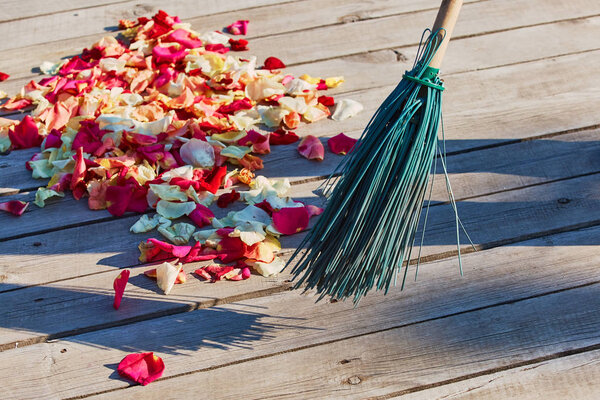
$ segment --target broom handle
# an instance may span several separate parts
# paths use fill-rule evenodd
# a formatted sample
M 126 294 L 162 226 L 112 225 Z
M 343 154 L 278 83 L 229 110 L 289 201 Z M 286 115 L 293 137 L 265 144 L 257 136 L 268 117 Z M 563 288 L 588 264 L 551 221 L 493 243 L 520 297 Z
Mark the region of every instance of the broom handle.
M 432 31 L 434 32 L 440 28 L 444 28 L 446 32 L 445 36 L 435 55 L 429 65 L 431 67 L 440 69 L 442 61 L 455 25 L 463 2 L 463 0 L 443 0 L 438 12 Z

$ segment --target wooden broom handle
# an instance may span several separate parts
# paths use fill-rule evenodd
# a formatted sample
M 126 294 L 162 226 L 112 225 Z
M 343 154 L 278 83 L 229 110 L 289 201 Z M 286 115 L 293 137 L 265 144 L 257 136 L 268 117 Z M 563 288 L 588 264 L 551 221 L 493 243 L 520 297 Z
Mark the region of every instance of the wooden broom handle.
M 435 22 L 432 29 L 433 33 L 440 28 L 444 28 L 446 32 L 443 41 L 439 47 L 429 66 L 435 68 L 440 68 L 445 53 L 462 5 L 463 0 L 443 0 L 438 12 Z

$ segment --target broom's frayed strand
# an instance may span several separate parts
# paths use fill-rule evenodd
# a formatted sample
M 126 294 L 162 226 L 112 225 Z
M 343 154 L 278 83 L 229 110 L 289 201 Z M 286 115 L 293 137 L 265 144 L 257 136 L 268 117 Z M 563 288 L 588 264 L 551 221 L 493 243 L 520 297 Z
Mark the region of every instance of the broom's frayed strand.
M 306 290 L 316 288 L 321 298 L 328 295 L 341 300 L 351 296 L 356 302 L 372 288 L 387 291 L 405 260 L 409 259 L 437 146 L 437 133 L 440 120 L 442 83 L 437 76 L 437 71 L 427 67 L 443 37 L 443 31 L 430 33 L 427 29 L 428 37 L 422 41 L 415 64 L 372 117 L 355 148 L 330 177 L 324 186 L 329 188 L 327 207 L 287 264 L 296 264 L 292 272 L 297 279 L 296 288 L 306 284 Z

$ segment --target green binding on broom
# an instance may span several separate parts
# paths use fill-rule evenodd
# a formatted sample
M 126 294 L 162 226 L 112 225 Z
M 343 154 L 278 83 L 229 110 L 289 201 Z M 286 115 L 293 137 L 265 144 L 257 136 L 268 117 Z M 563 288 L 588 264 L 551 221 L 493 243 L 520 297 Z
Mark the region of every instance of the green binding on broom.
M 438 76 L 438 70 L 428 66 L 445 37 L 444 28 L 434 31 L 426 30 L 423 34 L 415 63 L 370 120 L 355 148 L 336 169 L 325 183 L 325 194 L 329 199 L 324 212 L 289 260 L 288 265 L 297 262 L 292 271 L 296 289 L 306 284 L 305 290 L 316 289 L 320 299 L 326 296 L 341 299 L 352 297 L 355 303 L 372 288 L 388 291 L 405 261 L 407 265 L 402 280 L 404 284 L 413 245 L 438 144 L 437 134 L 441 115 L 441 97 L 443 83 Z M 451 189 L 447 180 L 450 200 L 456 216 L 457 230 L 460 223 Z M 445 171 L 445 148 L 441 158 Z M 303 247 L 308 248 L 302 255 Z

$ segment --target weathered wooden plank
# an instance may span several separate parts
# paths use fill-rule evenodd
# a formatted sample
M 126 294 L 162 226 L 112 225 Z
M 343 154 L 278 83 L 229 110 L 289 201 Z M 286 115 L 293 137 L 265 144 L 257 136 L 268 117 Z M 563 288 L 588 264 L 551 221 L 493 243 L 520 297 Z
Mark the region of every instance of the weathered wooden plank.
M 173 393 L 185 397 L 197 392 L 197 385 L 210 385 L 210 394 L 212 399 L 259 398 L 295 399 L 308 398 L 328 398 L 362 399 L 416 390 L 424 386 L 493 368 L 502 368 L 516 363 L 535 362 L 540 358 L 565 351 L 598 344 L 600 339 L 598 284 L 563 292 L 393 329 L 287 353 L 157 382 L 147 387 L 136 386 L 92 397 L 98 399 L 116 399 L 125 396 L 132 399 L 160 398 L 165 393 Z M 231 385 L 232 378 L 244 376 L 244 384 Z M 373 314 L 367 314 L 362 317 L 369 321 Z
M 352 23 L 324 26 L 254 39 L 250 44 L 251 53 L 258 56 L 260 60 L 272 55 L 275 48 L 278 57 L 288 64 L 303 63 L 353 54 L 416 44 L 424 28 L 431 26 L 437 10 L 427 10 L 418 12 L 365 20 Z M 528 0 L 504 1 L 466 3 L 461 13 L 461 19 L 457 27 L 456 37 L 485 34 L 491 32 L 553 22 L 559 20 L 588 17 L 600 14 L 600 6 L 592 0 L 577 0 L 568 4 L 557 0 L 545 1 L 543 7 L 535 7 Z M 30 70 L 36 68 L 43 60 L 54 60 L 75 54 L 99 39 L 101 35 L 92 36 L 41 44 L 22 48 L 3 51 L 0 60 L 0 70 L 9 73 L 13 78 L 31 76 Z M 202 26 L 201 19 L 193 23 L 197 28 Z M 15 65 L 13 59 L 19 59 L 19 66 Z M 289 15 L 284 10 L 278 15 Z M 497 17 L 509 14 L 511 18 Z M 520 12 L 514 13 L 517 8 Z
M 253 0 L 243 3 L 237 2 L 233 3 L 210 1 L 201 3 L 189 1 L 183 1 L 167 4 L 156 1 L 147 1 L 141 4 L 130 1 L 107 5 L 100 5 L 75 11 L 53 12 L 48 15 L 0 24 L 0 32 L 14 35 L 15 31 L 20 33 L 15 43 L 5 43 L 0 46 L 0 50 L 22 47 L 48 42 L 50 38 L 61 40 L 106 32 L 108 26 L 114 29 L 119 19 L 153 15 L 161 8 L 173 15 L 178 15 L 183 21 L 214 29 L 220 29 L 239 19 L 251 20 L 251 36 L 263 36 L 314 28 L 320 26 L 354 22 L 402 13 L 406 13 L 429 9 L 436 9 L 439 5 L 436 0 L 415 0 L 399 3 L 392 0 L 378 0 L 368 3 L 356 1 L 336 0 L 325 3 L 314 0 L 292 2 L 288 1 L 277 1 Z M 292 25 L 288 18 L 281 18 L 285 15 L 294 16 Z M 38 26 L 35 31 L 31 31 L 30 26 Z
M 600 171 L 600 161 L 596 156 L 599 144 L 599 130 L 587 131 L 558 136 L 553 138 L 522 142 L 472 153 L 460 154 L 448 158 L 448 165 L 455 196 L 458 200 L 491 193 L 544 183 Z M 29 285 L 64 279 L 135 264 L 137 259 L 135 244 L 146 237 L 128 234 L 128 229 L 138 217 L 134 216 L 115 221 L 29 236 L 0 244 L 0 273 L 5 284 Z M 52 209 L 41 210 L 32 205 L 32 211 L 36 213 L 31 221 L 48 221 L 56 223 L 55 228 L 64 226 L 62 219 L 55 218 L 68 209 L 74 218 L 71 222 L 108 218 L 109 213 L 86 210 L 85 204 L 80 205 L 68 197 L 64 200 L 48 202 L 54 205 Z M 267 164 L 266 175 L 280 177 L 283 163 L 289 166 L 292 162 L 295 167 L 284 169 L 288 171 L 299 171 L 298 176 L 289 176 L 292 181 L 328 173 L 334 165 L 332 156 L 322 163 L 312 163 L 303 159 L 280 159 Z M 447 195 L 443 175 L 437 173 L 432 194 L 432 201 L 447 201 Z M 13 235 L 12 229 L 19 221 L 14 217 L 5 215 L 4 229 L 5 235 Z M 86 258 L 86 262 L 79 262 L 76 269 L 68 266 L 68 260 L 75 252 Z M 73 241 L 72 237 L 88 237 L 93 231 L 100 239 L 89 243 Z M 39 225 L 27 225 L 30 233 L 39 229 Z M 107 265 L 100 260 L 110 257 L 111 263 Z M 312 175 L 303 175 L 309 167 Z M 295 153 L 295 149 L 291 148 L 289 153 Z
M 80 9 L 102 5 L 106 5 L 111 2 L 99 0 L 80 0 L 75 5 L 72 1 L 64 0 L 55 0 L 50 2 L 41 0 L 30 0 L 26 2 L 15 0 L 2 0 L 0 3 L 3 12 L 0 18 L 0 22 L 4 22 L 19 19 L 28 18 L 55 13 L 68 11 L 75 12 Z M 118 3 L 123 1 L 112 0 L 112 3 Z
M 600 27 L 600 17 L 587 18 L 527 27 L 496 33 L 453 40 L 451 55 L 445 61 L 443 71 L 445 75 L 530 61 L 567 54 L 592 50 L 599 48 L 594 34 Z M 382 50 L 292 66 L 286 70 L 293 74 L 307 73 L 314 76 L 333 76 L 343 74 L 346 79 L 343 85 L 330 92 L 337 93 L 387 85 L 397 82 L 402 73 L 412 65 L 418 47 L 413 46 L 389 50 Z M 2 89 L 8 93 L 17 93 L 24 84 L 37 77 L 30 74 L 24 78 L 11 79 L 3 83 Z M 506 42 L 513 43 L 510 53 L 505 51 L 504 46 Z M 546 40 L 544 47 L 537 45 Z M 547 41 L 548 36 L 555 39 Z
M 558 136 L 553 138 L 522 142 L 476 152 L 451 156 L 448 160 L 448 166 L 454 191 L 455 198 L 459 200 L 516 188 L 593 173 L 600 171 L 600 160 L 596 156 L 600 148 L 600 130 L 592 130 Z M 72 225 L 89 224 L 98 221 L 104 221 L 113 218 L 107 211 L 90 211 L 85 200 L 76 201 L 68 194 L 64 199 L 50 200 L 45 208 L 41 209 L 34 205 L 20 219 L 8 214 L 0 214 L 0 240 L 46 231 Z M 266 158 L 266 169 L 260 172 L 268 177 L 281 178 L 286 177 L 298 183 L 330 174 L 342 157 L 328 154 L 326 160 L 320 163 L 308 161 L 297 154 L 296 147 L 286 146 Z M 438 163 L 432 199 L 434 202 L 447 201 L 447 191 L 441 163 Z M 6 200 L 15 199 L 32 201 L 35 194 L 31 192 L 6 197 Z M 121 225 L 127 227 L 133 223 L 129 220 Z M 298 193 L 302 195 L 303 188 Z M 43 243 L 48 240 L 40 239 Z M 30 243 L 30 239 L 24 241 Z
M 566 399 L 591 400 L 597 399 L 600 392 L 600 350 L 595 350 L 523 366 L 477 377 L 394 398 L 410 400 L 457 399 L 496 399 L 517 398 L 521 400 L 536 400 L 542 398 L 552 400 Z
M 313 298 L 290 292 L 189 313 L 146 321 L 7 351 L 0 353 L 0 371 L 6 379 L 5 393 L 11 398 L 46 397 L 50 395 L 62 398 L 126 387 L 127 382 L 107 378 L 127 352 L 154 351 L 164 359 L 166 366 L 165 377 L 180 377 L 153 383 L 142 392 L 150 398 L 170 392 L 160 389 L 185 382 L 183 375 L 195 371 L 193 384 L 186 383 L 173 392 L 185 397 L 185 389 L 193 390 L 208 377 L 228 376 L 231 381 L 243 376 L 242 385 L 250 385 L 251 390 L 243 397 L 256 398 L 255 385 L 271 389 L 267 381 L 286 383 L 304 398 L 341 397 L 351 392 L 332 391 L 328 393 L 307 394 L 306 382 L 324 384 L 317 375 L 351 391 L 341 382 L 357 374 L 364 382 L 351 390 L 359 390 L 374 379 L 372 350 L 380 357 L 380 345 L 387 345 L 394 362 L 381 368 L 381 375 L 390 374 L 394 379 L 403 367 L 411 375 L 389 381 L 414 386 L 424 380 L 441 380 L 440 364 L 451 368 L 450 374 L 457 376 L 466 365 L 489 352 L 490 359 L 511 364 L 511 359 L 500 360 L 504 350 L 525 360 L 537 357 L 536 351 L 550 353 L 556 348 L 543 349 L 544 345 L 557 346 L 556 340 L 574 348 L 589 339 L 569 336 L 585 329 L 597 338 L 600 314 L 592 312 L 598 303 L 597 289 L 578 291 L 570 290 L 560 295 L 536 297 L 597 281 L 596 266 L 600 256 L 590 243 L 600 241 L 600 227 L 525 242 L 518 247 L 507 246 L 465 256 L 465 277 L 458 276 L 451 260 L 422 265 L 419 282 L 409 284 L 403 293 L 394 287 L 385 298 L 380 294 L 368 295 L 354 310 L 351 303 L 313 303 Z M 237 389 L 210 381 L 211 398 Z M 280 363 L 283 377 L 271 369 L 275 361 L 244 361 L 268 357 Z M 264 372 L 262 376 L 239 375 L 240 370 Z M 592 300 L 585 311 L 575 300 Z M 499 307 L 494 305 L 513 302 L 531 297 L 535 299 Z M 425 371 L 427 361 L 436 369 L 432 374 Z M 307 379 L 306 372 L 299 371 L 304 364 L 313 376 Z M 388 342 L 390 336 L 403 339 L 403 343 Z M 128 397 L 137 390 L 114 392 Z M 288 361 L 297 360 L 298 354 L 304 354 L 295 367 Z M 552 335 L 552 329 L 557 329 L 563 336 Z M 37 385 L 25 385 L 24 381 L 35 381 Z M 403 354 L 404 363 L 397 360 L 398 354 Z M 330 366 L 337 370 L 335 376 L 331 375 Z M 131 299 L 125 297 L 122 308 Z M 380 360 L 387 362 L 391 360 L 384 356 Z M 590 318 L 585 323 L 582 314 Z M 467 368 L 482 368 L 481 364 Z
M 598 124 L 592 107 L 600 98 L 600 93 L 593 84 L 593 78 L 583 72 L 587 64 L 600 62 L 600 51 L 566 56 L 550 60 L 542 60 L 519 66 L 515 65 L 492 70 L 478 71 L 449 76 L 446 80 L 449 87 L 444 99 L 447 145 L 448 151 L 457 151 L 500 143 L 507 139 L 525 138 Z M 339 96 L 359 99 L 365 106 L 365 111 L 353 118 L 341 122 L 328 120 L 299 128 L 298 133 L 320 136 L 332 136 L 342 131 L 351 136 L 358 137 L 374 111 L 390 91 L 391 86 L 349 93 Z M 5 167 L 0 182 L 3 194 L 12 193 L 16 189 L 28 189 L 41 184 L 31 178 L 23 167 L 24 162 L 29 158 L 32 150 L 17 151 L 0 159 Z M 287 160 L 295 154 L 294 146 L 273 147 L 274 153 L 265 158 L 267 164 L 280 160 Z M 563 79 L 577 69 L 581 70 L 580 79 L 570 80 Z M 546 90 L 542 97 L 538 93 L 541 86 Z M 506 85 L 506 82 L 522 82 L 514 85 Z M 329 169 L 330 156 L 324 164 Z M 329 173 L 325 171 L 318 174 L 323 175 Z M 502 123 L 497 123 L 500 116 Z
M 168 8 L 170 14 L 177 15 L 187 19 L 200 16 L 230 12 L 236 10 L 242 12 L 247 8 L 252 8 L 287 2 L 283 0 L 248 0 L 233 2 L 221 2 L 213 0 L 206 0 L 201 2 L 190 0 L 182 0 L 168 4 L 157 0 L 147 0 L 142 3 L 133 1 L 111 1 L 105 2 L 91 1 L 79 2 L 75 4 L 63 1 L 55 2 L 45 2 L 37 0 L 25 2 L 12 1 L 1 9 L 8 11 L 0 20 L 0 31 L 5 39 L 0 46 L 1 50 L 18 48 L 37 44 L 100 33 L 116 30 L 119 19 L 135 19 L 141 16 L 150 16 L 154 14 L 160 9 Z
M 458 207 L 461 218 L 477 246 L 483 248 L 516 242 L 557 232 L 599 224 L 598 213 L 598 190 L 595 183 L 598 177 L 594 175 L 480 197 L 473 201 L 459 202 Z M 62 336 L 78 330 L 93 329 L 108 323 L 122 323 L 129 318 L 148 318 L 156 310 L 142 307 L 131 310 L 131 315 L 126 313 L 106 314 L 100 310 L 107 310 L 107 293 L 112 293 L 111 287 L 115 272 L 105 272 L 85 277 L 71 279 L 42 286 L 28 287 L 0 294 L 0 298 L 4 307 L 0 312 L 0 346 L 12 346 L 14 342 L 35 342 L 51 337 Z M 428 260 L 451 256 L 456 252 L 454 216 L 449 206 L 436 206 L 429 209 L 429 221 L 422 251 L 423 258 Z M 191 299 L 197 299 L 200 282 L 194 280 L 180 289 L 177 296 L 169 296 L 172 301 L 189 302 L 202 307 L 208 299 L 202 297 L 200 302 Z M 140 276 L 143 282 L 136 294 L 148 300 L 158 296 L 152 290 L 155 284 L 150 284 L 140 275 L 146 267 L 137 267 L 131 270 L 134 277 Z M 240 297 L 240 285 L 220 285 L 222 291 L 209 297 L 217 299 L 230 298 L 230 290 Z M 299 245 L 302 235 L 294 235 L 286 238 L 283 244 L 287 252 Z M 311 192 L 317 185 L 313 183 L 304 185 L 301 200 L 315 202 L 315 197 Z M 264 285 L 281 287 L 282 281 L 288 278 L 284 274 L 272 281 L 266 280 Z M 164 304 L 160 301 L 161 310 L 178 309 L 182 304 Z M 35 298 L 60 298 L 60 302 L 36 302 Z M 186 265 L 186 272 L 195 269 L 195 264 Z M 102 232 L 98 232 L 94 239 L 102 241 Z M 59 319 L 56 315 L 69 315 L 68 319 Z M 74 256 L 67 265 L 79 262 Z M 27 321 L 27 328 L 20 328 L 22 321 Z M 466 252 L 467 248 L 464 238 L 461 242 Z M 36 257 L 32 257 L 29 262 L 35 262 Z M 129 251 L 136 252 L 132 245 Z

